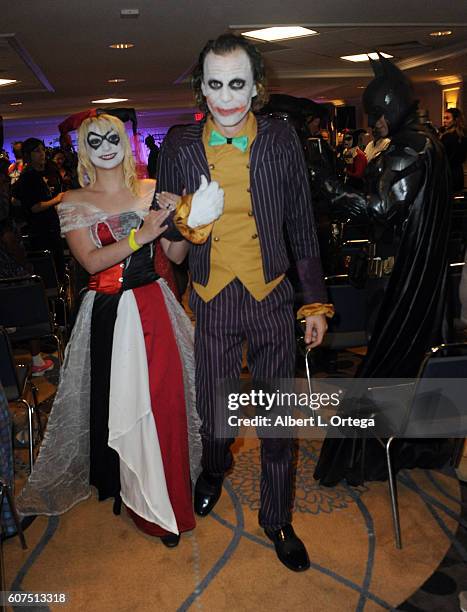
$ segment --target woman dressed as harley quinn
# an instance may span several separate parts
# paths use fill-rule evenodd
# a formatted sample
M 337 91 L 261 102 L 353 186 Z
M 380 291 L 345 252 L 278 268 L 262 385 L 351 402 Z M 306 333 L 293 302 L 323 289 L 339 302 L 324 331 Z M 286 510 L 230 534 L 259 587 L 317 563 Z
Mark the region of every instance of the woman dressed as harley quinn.
M 160 537 L 165 546 L 177 546 L 181 532 L 194 529 L 195 523 L 192 507 L 191 480 L 197 477 L 200 458 L 199 422 L 194 405 L 193 333 L 191 324 L 165 282 L 156 276 L 153 265 L 154 241 L 158 238 L 167 257 L 174 262 L 182 262 L 188 249 L 186 241 L 172 242 L 160 237 L 165 229 L 166 210 L 150 210 L 155 188 L 154 180 L 138 180 L 128 138 L 122 122 L 113 116 L 103 114 L 83 120 L 79 130 L 79 176 L 82 189 L 67 192 L 59 209 L 61 228 L 73 255 L 91 276 L 70 340 L 46 434 L 34 469 L 17 502 L 21 514 L 61 514 L 90 495 L 90 484 L 97 488 L 99 500 L 114 498 L 114 513 L 119 514 L 122 501 L 136 525 L 147 534 Z

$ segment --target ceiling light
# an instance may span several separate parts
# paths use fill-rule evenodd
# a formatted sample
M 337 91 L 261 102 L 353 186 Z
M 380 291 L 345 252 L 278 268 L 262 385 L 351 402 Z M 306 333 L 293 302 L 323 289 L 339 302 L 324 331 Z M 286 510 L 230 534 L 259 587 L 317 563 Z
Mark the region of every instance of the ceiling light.
M 0 78 L 0 86 L 4 86 L 9 85 L 15 83 L 17 83 L 17 80 L 13 79 L 6 79 Z
M 365 53 L 353 55 L 345 56 L 340 56 L 340 60 L 341 59 L 353 62 L 362 62 L 369 61 L 369 57 L 374 60 L 379 60 L 377 52 L 371 52 L 369 53 Z M 388 58 L 392 58 L 393 56 L 385 53 L 379 52 L 382 57 Z
M 265 41 L 276 41 L 309 36 L 318 34 L 318 32 L 310 29 L 298 26 L 278 26 L 274 27 L 270 27 L 241 33 L 243 36 Z
M 122 83 L 126 81 L 126 79 L 122 78 L 114 78 L 112 79 L 108 79 L 107 83 Z
M 103 98 L 105 99 L 94 100 L 90 101 L 94 104 L 106 103 L 106 104 L 123 102 L 128 101 L 128 98 Z
M 114 43 L 109 45 L 110 48 L 115 49 L 126 49 L 133 48 L 135 45 L 133 43 L 129 43 L 125 42 L 127 43 Z
M 440 86 L 444 86 L 453 85 L 462 82 L 462 76 L 460 75 L 451 75 L 449 76 L 445 76 L 438 79 L 437 78 L 437 82 Z
M 120 17 L 123 18 L 138 18 L 139 16 L 139 9 L 135 8 L 137 9 L 121 9 L 120 12 Z
M 428 71 L 432 72 L 436 72 L 445 70 L 444 68 L 434 67 L 433 68 L 429 68 Z
M 20 106 L 24 103 L 20 102 L 13 102 L 15 103 L 10 103 L 10 106 Z
M 430 33 L 430 36 L 435 37 L 440 37 L 452 35 L 452 31 L 448 30 L 444 31 L 435 31 Z

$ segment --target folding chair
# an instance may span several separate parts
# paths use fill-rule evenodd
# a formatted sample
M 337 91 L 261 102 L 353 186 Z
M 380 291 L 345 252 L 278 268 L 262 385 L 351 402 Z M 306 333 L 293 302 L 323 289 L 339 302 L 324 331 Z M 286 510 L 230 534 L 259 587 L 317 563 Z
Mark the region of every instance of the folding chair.
M 420 367 L 412 399 L 405 414 L 405 424 L 401 426 L 401 431 L 406 433 L 405 437 L 415 437 L 409 433 L 414 430 L 414 424 L 421 423 L 426 423 L 427 400 L 433 392 L 433 385 L 428 382 L 434 379 L 467 379 L 467 343 L 454 343 L 431 348 Z M 399 509 L 397 493 L 397 483 L 391 453 L 391 445 L 398 436 L 392 436 L 386 440 L 377 438 L 381 445 L 385 448 L 386 460 L 388 471 L 388 481 L 395 538 L 397 548 L 402 549 Z
M 4 328 L 0 326 L 0 379 L 8 402 L 16 402 L 21 403 L 27 408 L 28 420 L 28 439 L 29 461 L 30 471 L 32 471 L 34 459 L 34 432 L 33 421 L 35 410 L 37 406 L 37 390 L 31 379 L 31 369 L 30 365 L 21 363 L 16 365 L 12 352 L 9 337 Z M 36 416 L 39 433 L 42 434 L 41 422 L 38 413 Z M 32 403 L 27 400 L 27 390 L 31 391 Z
M 371 334 L 372 328 L 386 283 L 386 279 L 374 278 L 368 278 L 364 288 L 358 288 L 352 285 L 347 274 L 328 276 L 325 280 L 330 302 L 334 305 L 335 311 L 334 317 L 328 321 L 328 328 L 322 344 L 319 348 L 329 351 L 331 355 L 341 351 L 357 347 L 367 346 Z M 346 367 L 346 363 L 328 357 L 328 363 L 331 367 L 330 371 L 337 373 L 336 366 L 341 368 Z M 297 332 L 300 331 L 299 346 L 301 354 L 306 355 L 301 345 L 305 323 L 304 319 L 297 322 Z
M 325 278 L 329 299 L 335 309 L 335 316 L 328 322 L 328 329 L 322 347 L 335 350 L 342 350 L 348 348 L 367 345 L 366 323 L 367 319 L 367 292 L 365 288 L 359 290 L 349 283 L 348 275 L 338 275 Z
M 22 279 L 0 279 L 0 326 L 14 329 L 9 335 L 12 342 L 48 337 L 53 338 L 57 344 L 58 357 L 61 365 L 63 358 L 63 344 L 61 339 L 55 332 L 53 318 L 45 292 L 42 280 L 37 275 Z
M 55 324 L 57 325 L 56 318 L 56 305 L 59 304 L 63 313 L 63 329 L 68 330 L 68 310 L 65 297 L 66 295 L 65 287 L 59 282 L 53 257 L 49 250 L 29 252 L 27 256 L 28 261 L 32 264 L 34 273 L 42 279 L 45 288 L 45 292 L 51 305 Z

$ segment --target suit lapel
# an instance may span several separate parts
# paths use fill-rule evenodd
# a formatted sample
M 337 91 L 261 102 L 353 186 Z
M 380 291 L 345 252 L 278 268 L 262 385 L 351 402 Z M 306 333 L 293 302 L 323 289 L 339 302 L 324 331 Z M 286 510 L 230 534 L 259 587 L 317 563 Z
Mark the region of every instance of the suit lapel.
M 257 169 L 261 164 L 264 157 L 269 148 L 271 138 L 270 129 L 270 124 L 265 116 L 256 116 L 257 122 L 257 135 L 251 147 L 250 156 L 250 176 L 252 180 L 256 173 Z
M 186 129 L 181 147 L 185 163 L 187 162 L 191 167 L 186 169 L 186 176 L 189 177 L 205 175 L 210 182 L 210 172 L 203 143 L 202 138 L 204 122 L 200 123 L 191 125 Z M 199 182 L 196 186 L 186 185 L 189 193 L 195 186 L 195 191 L 199 186 Z

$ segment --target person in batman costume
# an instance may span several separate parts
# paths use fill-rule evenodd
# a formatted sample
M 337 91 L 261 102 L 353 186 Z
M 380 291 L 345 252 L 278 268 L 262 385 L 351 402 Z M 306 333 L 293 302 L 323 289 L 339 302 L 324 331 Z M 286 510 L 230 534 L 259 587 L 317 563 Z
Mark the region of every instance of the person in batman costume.
M 381 236 L 389 231 L 394 238 L 392 245 L 395 261 L 376 320 L 366 356 L 356 374 L 356 378 L 408 378 L 416 376 L 426 351 L 440 341 L 446 286 L 448 236 L 450 221 L 449 190 L 449 173 L 443 149 L 436 137 L 417 121 L 417 103 L 413 98 L 410 82 L 401 71 L 388 60 L 380 56 L 378 61 L 372 61 L 375 76 L 364 92 L 363 103 L 370 127 L 391 138 L 390 146 L 369 163 L 366 193 L 345 193 L 342 188 L 333 196 L 334 204 L 345 209 L 346 217 L 367 219 L 375 236 Z M 384 450 L 377 440 L 335 439 L 327 438 L 324 442 L 314 476 L 324 486 L 333 486 L 343 479 L 354 485 L 370 480 L 382 480 L 387 478 Z M 395 467 L 436 467 L 447 460 L 446 444 L 441 441 L 426 442 L 403 441 L 393 445 Z

